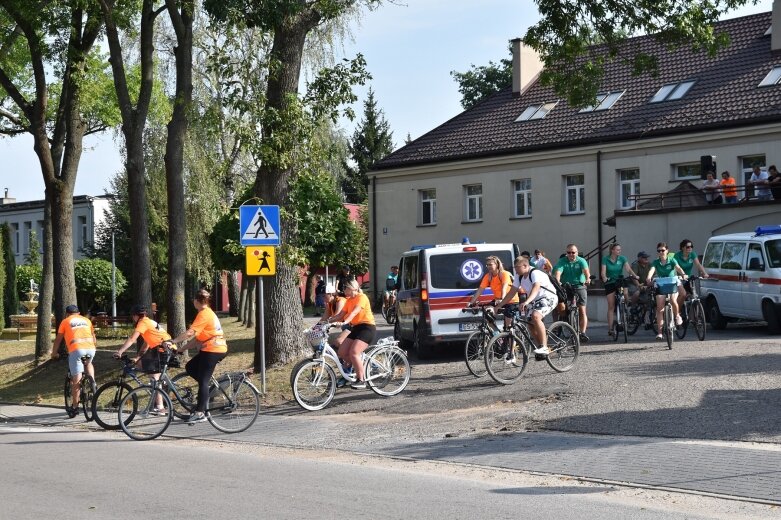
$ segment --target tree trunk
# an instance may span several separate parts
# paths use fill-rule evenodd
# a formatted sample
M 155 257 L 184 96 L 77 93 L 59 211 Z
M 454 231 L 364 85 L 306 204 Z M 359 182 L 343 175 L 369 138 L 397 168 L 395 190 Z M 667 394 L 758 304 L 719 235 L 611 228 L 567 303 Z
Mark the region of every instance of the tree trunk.
M 245 322 L 245 312 L 247 302 L 248 282 L 248 278 L 245 274 L 243 277 L 242 275 L 241 290 L 239 299 L 238 320 L 244 324 Z
M 248 280 L 247 297 L 245 308 L 245 322 L 246 328 L 254 328 L 256 307 L 255 300 L 256 300 L 255 289 L 256 284 L 253 277 Z
M 227 271 L 226 275 L 228 286 L 229 314 L 232 317 L 238 316 L 239 306 L 239 297 L 238 276 L 237 271 Z
M 43 237 L 42 236 L 43 253 L 42 280 L 39 289 L 39 300 L 35 351 L 36 363 L 41 363 L 49 359 L 52 346 L 51 330 L 52 326 L 51 321 L 54 281 L 53 280 L 53 259 L 52 222 L 51 218 L 52 208 L 52 198 L 48 188 L 45 192 Z
M 303 305 L 305 307 L 314 305 L 315 298 L 314 294 L 315 290 L 313 283 L 315 275 L 314 272 L 311 271 L 307 273 L 305 284 Z

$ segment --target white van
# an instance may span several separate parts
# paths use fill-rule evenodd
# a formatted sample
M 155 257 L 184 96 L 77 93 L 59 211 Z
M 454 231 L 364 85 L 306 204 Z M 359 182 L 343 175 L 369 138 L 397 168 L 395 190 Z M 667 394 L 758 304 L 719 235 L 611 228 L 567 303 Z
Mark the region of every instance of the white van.
M 709 239 L 701 262 L 710 277 L 701 281 L 701 297 L 705 303 L 707 315 L 711 326 L 716 329 L 724 329 L 728 321 L 736 319 L 763 320 L 767 322 L 769 331 L 774 334 L 781 333 L 781 225 L 758 226 L 754 233 L 739 233 L 715 236 Z
M 500 258 L 505 268 L 512 273 L 514 259 L 520 254 L 518 246 L 510 243 L 481 244 L 452 244 L 417 246 L 402 254 L 399 265 L 397 300 L 397 319 L 394 329 L 394 335 L 401 343 L 403 347 L 415 350 L 419 358 L 430 358 L 436 344 L 450 342 L 463 341 L 479 325 L 480 317 L 460 312 L 469 302 L 485 273 L 485 260 L 489 255 Z M 490 289 L 485 289 L 479 301 L 489 301 L 494 298 Z

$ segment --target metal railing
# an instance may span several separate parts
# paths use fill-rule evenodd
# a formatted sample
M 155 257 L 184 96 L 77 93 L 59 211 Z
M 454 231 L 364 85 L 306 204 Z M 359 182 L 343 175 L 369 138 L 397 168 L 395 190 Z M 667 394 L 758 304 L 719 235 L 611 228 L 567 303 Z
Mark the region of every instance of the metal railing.
M 705 201 L 705 192 L 700 189 L 698 190 L 680 191 L 631 195 L 627 199 L 633 203 L 631 208 L 626 208 L 618 211 L 634 211 L 646 209 L 652 210 L 663 209 L 678 209 L 691 207 L 691 205 L 686 203 L 693 197 L 701 196 L 703 201 Z M 738 204 L 743 204 L 758 200 L 755 193 L 756 188 L 753 184 L 735 185 L 738 198 Z M 644 203 L 653 202 L 659 202 L 659 206 L 653 205 L 650 207 L 642 207 Z M 723 189 L 713 194 L 721 195 L 724 200 Z M 722 204 L 726 204 L 725 199 Z

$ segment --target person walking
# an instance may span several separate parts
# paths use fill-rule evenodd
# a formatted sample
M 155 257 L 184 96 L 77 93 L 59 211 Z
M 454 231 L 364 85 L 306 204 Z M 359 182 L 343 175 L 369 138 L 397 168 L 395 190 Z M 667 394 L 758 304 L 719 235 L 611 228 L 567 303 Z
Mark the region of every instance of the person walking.
M 76 305 L 67 305 L 66 310 L 66 316 L 59 325 L 51 353 L 51 359 L 55 360 L 59 358 L 61 345 L 64 341 L 68 356 L 68 361 L 71 378 L 71 406 L 65 408 L 69 418 L 74 418 L 78 413 L 78 409 L 80 397 L 80 386 L 84 371 L 94 379 L 94 370 L 93 363 L 89 362 L 85 366 L 81 358 L 88 355 L 94 360 L 97 342 L 92 322 L 81 314 Z

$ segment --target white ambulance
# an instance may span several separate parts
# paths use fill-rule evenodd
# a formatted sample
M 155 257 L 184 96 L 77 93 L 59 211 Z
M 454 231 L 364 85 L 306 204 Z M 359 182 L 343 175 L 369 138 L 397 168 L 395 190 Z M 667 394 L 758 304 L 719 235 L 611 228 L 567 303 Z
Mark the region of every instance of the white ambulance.
M 714 329 L 724 329 L 729 321 L 739 319 L 767 321 L 769 332 L 776 334 L 781 333 L 781 225 L 758 226 L 753 233 L 738 233 L 714 236 L 709 239 L 701 261 L 710 278 L 701 280 L 701 297 L 704 302 L 709 322 Z
M 472 331 L 477 329 L 481 318 L 461 311 L 469 302 L 485 273 L 485 261 L 488 256 L 496 256 L 501 259 L 504 268 L 514 275 L 513 262 L 520 253 L 518 246 L 512 243 L 451 244 L 416 246 L 402 254 L 399 264 L 397 299 L 397 311 L 398 317 L 393 334 L 403 347 L 416 351 L 418 358 L 430 358 L 436 344 L 451 342 L 463 342 Z M 479 301 L 489 301 L 494 298 L 491 289 L 485 289 Z

